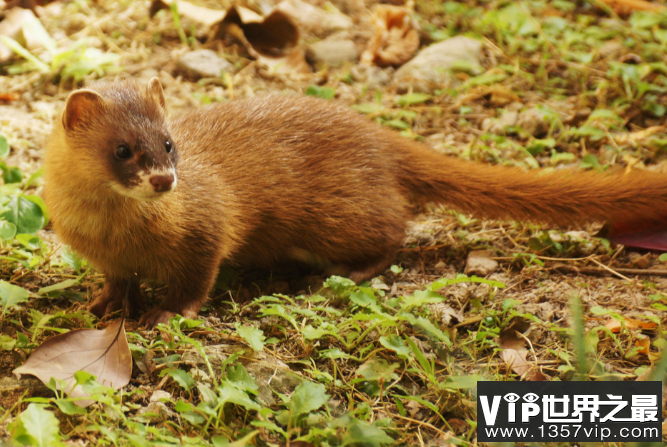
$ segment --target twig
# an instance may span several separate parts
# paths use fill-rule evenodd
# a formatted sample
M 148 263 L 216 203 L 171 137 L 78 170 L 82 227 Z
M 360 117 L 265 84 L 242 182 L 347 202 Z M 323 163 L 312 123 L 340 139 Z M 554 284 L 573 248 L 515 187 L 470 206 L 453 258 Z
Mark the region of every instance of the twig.
M 667 276 L 667 270 L 636 269 L 628 268 L 618 268 L 614 270 L 606 266 L 602 266 L 605 268 L 589 267 L 579 267 L 564 264 L 560 264 L 551 268 L 565 273 L 579 273 L 600 276 L 604 276 L 608 274 L 614 274 L 626 280 L 633 281 L 620 274 L 647 276 Z
M 652 11 L 657 12 L 665 10 L 665 6 L 656 4 L 643 0 L 600 0 L 601 2 L 606 4 L 612 7 L 623 8 L 627 8 L 631 10 L 635 10 Z
M 436 431 L 440 434 L 446 439 L 450 439 L 451 437 L 452 436 L 445 432 L 429 423 L 420 421 L 415 419 L 403 416 L 399 414 L 393 414 L 392 417 L 396 417 L 402 419 L 422 425 Z

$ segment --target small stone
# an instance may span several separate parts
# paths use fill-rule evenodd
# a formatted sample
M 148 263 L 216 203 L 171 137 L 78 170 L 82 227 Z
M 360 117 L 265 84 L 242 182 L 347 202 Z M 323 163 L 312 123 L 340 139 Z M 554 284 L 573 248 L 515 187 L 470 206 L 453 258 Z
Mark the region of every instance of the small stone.
M 521 102 L 514 101 L 504 107 L 504 110 L 507 111 L 519 112 L 524 106 Z
M 546 134 L 549 130 L 550 124 L 543 112 L 536 108 L 532 108 L 520 113 L 516 124 L 531 135 L 538 137 Z
M 359 56 L 356 46 L 352 40 L 341 40 L 325 39 L 308 46 L 306 54 L 308 59 L 314 62 L 321 62 L 330 65 L 338 65 L 347 62 L 355 62 Z
M 394 71 L 393 67 L 381 68 L 377 66 L 359 65 L 351 67 L 351 72 L 352 76 L 355 81 L 366 85 L 368 90 L 373 90 L 384 86 L 391 82 Z
M 629 252 L 628 255 L 632 267 L 642 269 L 646 269 L 650 266 L 651 262 L 651 254 L 647 253 L 643 255 L 635 252 Z
M 142 420 L 143 419 L 155 421 L 160 421 L 174 416 L 174 412 L 167 407 L 164 403 L 160 402 L 150 402 L 146 407 L 142 407 L 137 411 L 137 415 L 142 416 Z
M 502 115 L 498 118 L 486 118 L 482 121 L 481 128 L 483 131 L 492 133 L 498 135 L 502 135 L 506 133 L 506 128 L 512 126 L 516 126 L 519 115 L 516 111 L 507 111 Z
M 466 263 L 465 272 L 468 275 L 472 274 L 484 277 L 494 272 L 498 267 L 498 262 L 490 258 L 494 253 L 490 250 L 477 250 L 469 253 Z
M 186 53 L 180 57 L 177 63 L 178 70 L 191 77 L 196 79 L 203 78 L 220 78 L 223 72 L 232 72 L 234 69 L 233 65 L 223 58 L 217 55 L 214 51 L 205 49 L 193 51 Z
M 616 59 L 623 54 L 625 50 L 624 46 L 617 42 L 612 40 L 605 43 L 598 49 L 598 53 L 601 59 Z
M 269 406 L 276 404 L 275 393 L 289 394 L 293 392 L 294 388 L 302 382 L 299 376 L 292 372 L 288 366 L 280 360 L 263 352 L 256 352 L 249 355 L 241 360 L 249 375 L 254 378 L 259 388 L 257 397 Z
M 155 390 L 152 394 L 150 398 L 150 402 L 160 402 L 162 398 L 163 399 L 171 400 L 172 399 L 172 395 L 168 392 L 163 390 Z
M 477 40 L 462 36 L 458 36 L 433 44 L 422 50 L 411 60 L 399 68 L 396 72 L 394 82 L 399 90 L 407 90 L 411 88 L 416 91 L 429 93 L 436 89 L 451 86 L 457 83 L 448 71 L 457 63 L 466 63 L 473 66 L 480 66 L 482 43 Z

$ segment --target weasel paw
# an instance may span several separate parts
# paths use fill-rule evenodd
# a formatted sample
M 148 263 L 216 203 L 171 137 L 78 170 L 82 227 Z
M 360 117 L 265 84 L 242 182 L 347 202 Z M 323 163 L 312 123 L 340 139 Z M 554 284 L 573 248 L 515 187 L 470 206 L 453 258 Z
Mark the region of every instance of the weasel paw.
M 115 299 L 114 297 L 102 294 L 91 303 L 88 307 L 88 311 L 93 314 L 99 318 L 116 311 L 122 309 L 123 305 L 123 299 Z
M 139 324 L 144 326 L 148 329 L 152 329 L 158 324 L 162 323 L 167 324 L 172 317 L 176 316 L 176 312 L 169 311 L 160 307 L 156 307 L 146 312 L 142 317 Z

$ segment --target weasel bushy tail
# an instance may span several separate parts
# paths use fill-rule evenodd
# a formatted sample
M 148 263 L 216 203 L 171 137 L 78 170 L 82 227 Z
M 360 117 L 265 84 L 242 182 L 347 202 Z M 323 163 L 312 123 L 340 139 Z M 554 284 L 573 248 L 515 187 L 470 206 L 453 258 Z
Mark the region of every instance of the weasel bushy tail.
M 519 168 L 483 165 L 445 156 L 419 144 L 407 142 L 401 149 L 400 171 L 401 181 L 418 204 L 427 202 L 447 204 L 461 211 L 485 218 L 548 222 L 563 226 L 586 222 L 625 222 L 640 225 L 644 222 L 664 222 L 667 228 L 667 175 L 648 171 L 609 174 L 584 171 L 525 171 Z

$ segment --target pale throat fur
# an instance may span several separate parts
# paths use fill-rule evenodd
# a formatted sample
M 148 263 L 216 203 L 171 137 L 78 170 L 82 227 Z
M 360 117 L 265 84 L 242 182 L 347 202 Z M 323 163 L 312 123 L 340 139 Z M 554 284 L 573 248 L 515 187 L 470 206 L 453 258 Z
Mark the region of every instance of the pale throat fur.
M 123 184 L 117 181 L 94 148 L 95 142 L 76 134 L 68 134 L 61 120 L 57 120 L 45 151 L 45 176 L 46 184 L 44 195 L 52 217 L 53 226 L 62 241 L 107 273 L 117 273 L 124 276 L 135 273 L 140 273 L 160 279 L 166 275 L 155 261 L 155 246 L 173 247 L 183 240 L 186 231 L 177 225 L 164 225 L 164 216 L 176 217 L 175 222 L 183 221 L 177 217 L 183 213 L 183 201 L 179 199 L 178 176 L 177 167 L 173 163 L 165 167 L 151 168 L 136 171 L 135 178 Z M 173 175 L 173 180 L 164 193 L 152 195 L 150 179 L 156 176 Z M 98 140 L 106 135 L 97 135 Z

